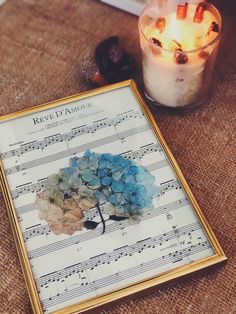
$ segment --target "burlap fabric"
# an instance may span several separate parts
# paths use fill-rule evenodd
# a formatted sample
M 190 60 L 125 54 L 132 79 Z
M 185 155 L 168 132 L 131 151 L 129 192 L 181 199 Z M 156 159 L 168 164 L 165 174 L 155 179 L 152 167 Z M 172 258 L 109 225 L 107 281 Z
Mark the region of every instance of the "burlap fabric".
M 224 249 L 229 260 L 226 266 L 213 272 L 206 271 L 203 275 L 196 276 L 192 279 L 169 288 L 157 289 L 153 294 L 124 303 L 107 310 L 104 314 L 159 313 L 163 314 L 236 313 L 235 278 L 236 274 L 235 255 L 235 212 L 234 208 L 235 194 L 235 160 L 236 72 L 235 60 L 236 56 L 235 0 L 214 1 L 223 14 L 224 26 L 222 45 L 215 72 L 210 99 L 203 108 L 188 116 L 173 116 L 161 114 L 156 109 L 154 113 L 160 127 L 185 176 Z M 83 55 L 88 54 L 99 41 L 111 35 L 119 35 L 124 46 L 135 55 L 138 65 L 136 79 L 140 80 L 140 52 L 138 40 L 137 18 L 94 0 L 7 0 L 0 8 L 0 115 L 6 114 L 20 109 L 47 102 L 88 89 L 79 74 L 78 68 Z M 32 313 L 7 216 L 7 211 L 1 194 L 0 201 L 0 314 L 21 314 Z

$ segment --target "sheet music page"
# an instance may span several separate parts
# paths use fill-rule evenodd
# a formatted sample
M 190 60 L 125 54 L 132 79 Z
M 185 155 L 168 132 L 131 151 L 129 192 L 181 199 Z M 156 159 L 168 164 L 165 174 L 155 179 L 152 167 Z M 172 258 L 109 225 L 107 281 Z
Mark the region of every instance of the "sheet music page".
M 0 152 L 9 185 L 35 279 L 45 314 L 59 309 L 125 287 L 183 265 L 189 264 L 214 254 L 212 247 L 174 172 L 160 145 L 142 112 L 129 86 L 118 89 L 49 109 L 0 123 Z M 39 211 L 36 205 L 36 196 L 47 187 L 47 179 L 50 175 L 58 173 L 61 169 L 68 167 L 72 157 L 82 158 L 88 149 L 98 155 L 108 153 L 134 162 L 142 169 L 146 168 L 155 178 L 154 185 L 160 189 L 159 196 L 152 200 L 154 208 L 145 210 L 138 223 L 131 223 L 129 219 L 111 220 L 104 208 L 106 204 L 99 206 L 105 222 L 105 233 L 101 221 L 101 216 L 96 206 L 84 212 L 83 223 L 88 222 L 98 227 L 91 229 L 82 228 L 70 235 L 65 233 L 54 234 L 46 220 L 39 217 Z

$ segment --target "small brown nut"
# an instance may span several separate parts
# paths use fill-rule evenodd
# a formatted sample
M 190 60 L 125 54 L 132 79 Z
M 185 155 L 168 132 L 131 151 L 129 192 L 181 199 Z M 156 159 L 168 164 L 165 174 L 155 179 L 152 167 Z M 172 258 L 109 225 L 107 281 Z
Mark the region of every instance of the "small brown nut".
M 219 33 L 220 29 L 219 25 L 215 22 L 212 22 L 208 30 L 207 35 L 208 36 L 212 31 L 218 33 Z
M 209 56 L 209 53 L 203 50 L 204 51 L 199 52 L 199 54 L 198 54 L 200 58 L 205 59 Z
M 182 53 L 182 49 L 177 49 L 174 55 L 174 57 L 175 61 L 179 64 L 186 64 L 188 62 L 188 58 L 187 53 L 186 55 L 183 51 Z
M 161 49 L 163 46 L 160 40 L 156 38 L 152 37 L 151 39 L 150 37 L 150 48 L 153 53 L 153 54 L 157 55 L 161 53 L 160 47 Z
M 164 32 L 166 25 L 166 19 L 164 17 L 160 17 L 160 19 L 159 17 L 155 24 L 157 29 L 159 29 L 160 33 Z

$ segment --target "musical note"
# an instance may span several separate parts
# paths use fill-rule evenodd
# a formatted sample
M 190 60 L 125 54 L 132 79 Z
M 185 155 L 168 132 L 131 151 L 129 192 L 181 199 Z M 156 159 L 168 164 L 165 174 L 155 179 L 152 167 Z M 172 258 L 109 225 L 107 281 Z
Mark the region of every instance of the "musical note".
M 173 216 L 171 214 L 167 213 L 166 218 L 167 216 L 167 220 L 169 220 L 173 219 Z
M 186 205 L 187 201 L 184 199 L 180 202 L 181 201 L 176 201 L 168 204 L 168 206 L 162 206 L 158 207 L 153 210 L 149 216 L 143 215 L 141 219 L 143 221 L 157 216 L 165 213 L 165 211 L 175 210 L 176 209 Z M 38 236 L 47 234 L 51 232 L 49 226 L 47 225 L 40 226 L 42 225 L 35 227 L 31 227 L 30 231 L 28 230 L 25 231 L 23 236 L 25 241 L 29 240 L 30 238 Z M 96 208 L 94 208 L 89 211 L 84 212 L 84 216 L 83 221 L 91 220 L 96 217 L 98 217 L 98 212 Z M 110 232 L 114 232 L 114 231 L 119 229 L 120 225 L 116 223 L 115 222 L 113 227 L 113 225 L 108 226 L 106 233 L 110 231 Z M 128 224 L 128 223 L 124 221 L 122 224 L 123 230 Z M 81 237 L 79 242 L 83 241 L 87 241 L 89 238 L 85 238 Z M 102 204 L 101 206 L 101 211 L 104 215 L 105 214 L 104 209 Z M 94 232 L 90 234 L 90 237 L 93 233 L 95 238 L 98 235 L 94 233 L 95 231 Z M 34 208 L 36 211 L 36 205 L 34 204 L 35 208 Z M 23 211 L 21 211 L 22 215 Z M 99 230 L 101 229 L 96 229 Z
M 6 175 L 10 175 L 24 170 L 36 167 L 40 165 L 47 164 L 60 159 L 84 152 L 88 147 L 91 149 L 116 141 L 119 139 L 116 135 L 110 135 L 102 139 L 98 140 L 78 146 L 70 149 L 70 151 L 67 149 L 51 155 L 50 156 L 46 156 L 26 162 L 21 164 L 17 166 L 15 166 L 5 169 L 5 171 Z M 147 126 L 139 126 L 141 127 L 134 128 L 120 133 L 124 137 L 129 137 L 140 132 L 146 131 L 144 130 L 147 129 Z M 130 159 L 136 159 L 136 152 L 133 152 L 130 156 L 129 160 Z M 52 140 L 52 138 L 49 142 L 48 140 L 47 143 L 54 143 L 59 142 L 55 140 L 57 139 Z M 163 163 L 167 164 L 167 160 L 163 160 L 162 163 Z M 46 147 L 50 144 L 46 144 L 42 147 L 44 148 Z M 138 156 L 141 154 L 139 153 L 137 155 Z
M 82 272 L 86 270 L 93 270 L 100 265 L 107 264 L 111 263 L 113 261 L 117 261 L 121 258 L 134 255 L 135 253 L 139 254 L 146 249 L 150 248 L 154 248 L 158 243 L 162 241 L 163 237 L 167 238 L 170 240 L 175 238 L 175 235 L 173 231 L 169 231 L 168 233 L 149 238 L 139 241 L 136 243 L 128 246 L 128 245 L 118 248 L 114 249 L 113 252 L 107 253 L 103 253 L 99 255 L 93 257 L 83 262 L 69 266 L 56 272 L 54 272 L 36 279 L 37 285 L 42 286 L 48 284 L 53 281 L 62 279 L 62 278 L 70 276 L 74 273 L 78 273 Z M 179 229 L 179 231 L 182 235 L 186 228 L 191 228 L 194 226 L 192 225 L 186 226 Z M 194 223 L 196 229 L 197 231 L 200 227 L 198 223 Z
M 55 144 L 60 141 L 65 140 L 70 140 L 75 137 L 86 133 L 95 132 L 96 130 L 111 126 L 115 126 L 119 124 L 124 121 L 135 118 L 143 118 L 143 113 L 139 112 L 130 111 L 129 113 L 126 112 L 122 114 L 118 115 L 118 117 L 110 119 L 106 119 L 105 123 L 96 122 L 89 126 L 85 125 L 80 128 L 73 128 L 70 132 L 63 134 L 56 134 L 46 138 L 40 141 L 35 141 L 28 143 L 22 144 L 19 149 L 16 149 L 1 153 L 0 158 L 3 160 L 12 157 L 16 155 L 19 156 L 26 153 L 31 152 L 37 149 L 41 148 L 41 149 L 51 145 Z
M 187 249 L 182 249 L 157 258 L 147 262 L 142 263 L 138 265 L 119 272 L 115 272 L 112 274 L 87 284 L 88 285 L 83 285 L 61 293 L 59 296 L 55 295 L 51 298 L 43 299 L 42 301 L 44 308 L 50 308 L 54 306 L 62 303 L 69 300 L 86 294 L 90 291 L 98 290 L 101 287 L 105 287 L 120 281 L 120 278 L 127 279 L 132 277 L 137 276 L 147 271 L 160 268 L 161 266 L 175 263 L 181 261 L 185 258 L 203 251 L 211 247 L 210 242 L 206 241 L 204 243 L 204 247 L 199 247 L 198 245 L 194 245 L 191 250 Z
M 24 184 L 20 186 L 17 186 L 16 189 L 11 192 L 12 197 L 13 199 L 18 198 L 18 197 L 27 193 L 39 192 L 40 191 L 46 186 L 47 182 L 47 178 L 41 178 L 43 179 L 39 179 L 38 182 L 33 184 L 32 182 Z M 180 188 L 178 181 L 176 181 L 172 180 L 172 184 L 169 184 L 169 182 L 165 182 L 160 184 L 161 190 L 161 195 L 162 195 L 171 190 L 175 189 Z M 147 166 L 148 169 L 152 169 L 152 171 L 159 169 L 159 167 L 162 167 L 162 162 L 160 165 L 157 161 L 157 163 Z
M 21 164 L 20 165 L 5 169 L 5 173 L 8 175 L 12 174 L 28 169 L 35 167 L 40 164 L 42 164 L 42 158 L 35 160 Z M 154 148 L 160 145 L 154 144 L 149 144 L 151 145 L 149 150 L 147 150 L 143 151 L 143 148 L 138 149 L 140 150 L 134 151 L 128 151 L 120 154 L 126 159 L 136 159 L 141 158 L 152 151 L 153 150 L 157 150 Z M 51 162 L 55 159 L 56 160 L 62 158 L 64 158 L 69 155 L 69 154 L 67 150 L 53 155 L 53 160 L 51 155 L 49 159 L 49 157 L 43 157 L 44 162 L 46 163 L 46 161 Z M 149 170 L 151 171 L 157 168 L 160 168 L 165 166 L 168 165 L 168 161 L 165 159 L 162 160 L 156 163 L 151 166 L 149 166 Z M 75 154 L 81 152 L 81 148 L 80 150 L 79 146 L 76 153 L 73 149 L 73 154 Z
M 56 143 L 64 141 L 63 140 L 63 136 L 60 134 L 55 134 L 44 138 L 45 144 L 46 145 L 40 148 L 44 148 L 48 146 Z
M 177 181 L 173 179 L 172 179 L 170 180 L 169 180 L 165 182 L 160 183 L 160 186 L 162 191 L 162 195 L 166 193 L 168 191 L 174 189 L 180 189 L 181 187 L 178 181 Z
M 134 283 L 151 276 L 156 276 L 164 272 L 200 259 L 204 256 L 210 256 L 214 253 L 201 225 L 192 211 L 191 204 L 180 184 L 176 175 L 172 170 L 170 162 L 162 150 L 162 145 L 155 137 L 143 114 L 137 106 L 135 110 L 127 110 L 128 106 L 123 104 L 110 110 L 109 99 L 103 103 L 105 107 L 100 110 L 103 105 L 99 103 L 97 114 L 89 112 L 88 116 L 81 114 L 68 118 L 62 118 L 50 124 L 48 128 L 31 126 L 27 131 L 27 142 L 20 138 L 22 133 L 17 134 L 17 143 L 9 143 L 4 140 L 3 151 L 0 143 L 1 157 L 3 161 L 5 174 L 10 183 L 11 193 L 30 261 L 43 309 L 47 313 L 56 311 L 66 304 L 74 304 L 109 291 L 109 285 L 116 290 L 126 286 L 127 282 Z M 65 234 L 56 235 L 51 231 L 47 221 L 39 219 L 35 202 L 36 194 L 45 189 L 48 180 L 47 176 L 66 166 L 72 156 L 82 153 L 88 149 L 97 152 L 110 152 L 119 153 L 124 159 L 135 160 L 139 164 L 145 166 L 156 178 L 156 183 L 160 188 L 160 195 L 153 200 L 154 209 L 148 208 L 140 217 L 140 223 L 132 226 L 128 220 L 117 221 L 111 220 L 105 209 L 105 204 L 100 204 L 100 210 L 106 222 L 106 232 L 102 235 L 101 219 L 97 208 L 92 208 L 83 212 L 83 221 L 90 221 L 97 224 L 97 228 L 93 230 L 81 229 L 70 236 Z M 19 119 L 27 120 L 28 116 Z M 6 151 L 6 146 L 12 149 Z M 97 99 L 93 99 L 95 105 Z
M 180 237 L 179 230 L 175 224 L 173 227 L 172 225 L 172 227 L 177 238 L 179 238 Z

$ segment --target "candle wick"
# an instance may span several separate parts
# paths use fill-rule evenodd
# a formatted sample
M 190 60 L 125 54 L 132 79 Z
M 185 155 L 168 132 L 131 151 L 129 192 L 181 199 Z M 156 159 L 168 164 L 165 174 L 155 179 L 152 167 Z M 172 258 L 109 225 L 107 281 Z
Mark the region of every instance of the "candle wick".
M 182 48 L 182 46 L 177 40 L 173 39 L 171 40 L 180 48 Z

